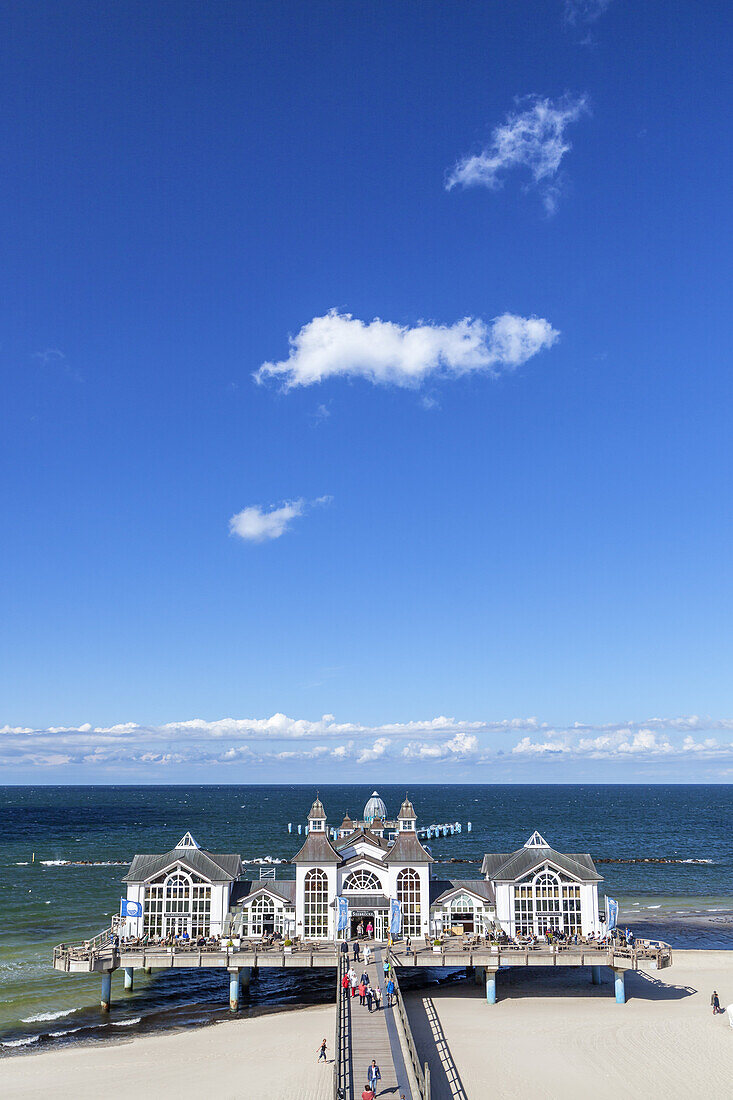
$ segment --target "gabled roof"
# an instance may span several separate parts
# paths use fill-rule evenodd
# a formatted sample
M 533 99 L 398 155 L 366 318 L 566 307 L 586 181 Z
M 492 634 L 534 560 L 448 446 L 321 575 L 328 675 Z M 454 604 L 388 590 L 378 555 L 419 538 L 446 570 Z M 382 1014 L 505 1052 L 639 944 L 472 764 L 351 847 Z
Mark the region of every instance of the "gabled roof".
M 200 845 L 196 842 L 191 833 L 187 831 L 175 847 L 179 849 L 183 848 L 187 849 L 192 848 L 199 849 Z
M 294 904 L 296 880 L 241 880 L 233 885 L 230 901 L 230 908 L 243 902 L 249 902 L 264 892 L 281 898 L 290 904 Z
M 339 851 L 354 845 L 360 841 L 365 841 L 380 849 L 385 850 L 389 847 L 389 843 L 382 837 L 378 836 L 367 829 L 359 828 L 347 836 L 341 839 L 336 846 Z
M 340 829 L 345 829 L 354 830 L 354 824 L 353 820 L 349 816 L 348 809 L 344 818 L 341 824 Z
M 241 856 L 237 854 L 216 854 L 204 851 L 198 848 L 176 848 L 166 853 L 155 855 L 136 855 L 127 874 L 123 877 L 122 882 L 145 882 L 157 877 L 169 868 L 179 864 L 211 882 L 227 882 L 236 879 L 242 872 Z
M 472 894 L 484 902 L 495 904 L 495 894 L 492 884 L 483 879 L 477 880 L 462 880 L 433 880 L 431 884 L 430 905 L 448 900 L 453 896 L 463 892 Z M 434 887 L 439 888 L 434 891 Z
M 604 881 L 597 871 L 589 853 L 560 853 L 549 847 L 541 847 L 535 845 L 524 847 L 510 854 L 488 854 L 483 857 L 482 872 L 490 881 L 515 881 L 524 877 L 532 871 L 548 862 L 580 881 L 593 882 Z
M 333 847 L 327 835 L 322 832 L 310 832 L 300 850 L 292 859 L 290 863 L 340 864 L 342 859 L 338 852 Z
M 372 909 L 389 909 L 390 905 L 390 900 L 383 894 L 354 893 L 348 896 L 349 907 L 351 910 Z M 335 907 L 335 900 L 330 903 L 331 908 Z
M 385 857 L 385 863 L 412 863 L 416 862 L 429 863 L 435 862 L 432 855 L 425 849 L 413 831 L 399 832 L 393 843 L 389 848 Z
M 364 862 L 372 866 L 379 868 L 384 871 L 386 865 L 384 859 L 378 857 L 367 853 L 356 853 L 353 855 L 342 859 L 341 867 L 352 870 L 357 863 Z

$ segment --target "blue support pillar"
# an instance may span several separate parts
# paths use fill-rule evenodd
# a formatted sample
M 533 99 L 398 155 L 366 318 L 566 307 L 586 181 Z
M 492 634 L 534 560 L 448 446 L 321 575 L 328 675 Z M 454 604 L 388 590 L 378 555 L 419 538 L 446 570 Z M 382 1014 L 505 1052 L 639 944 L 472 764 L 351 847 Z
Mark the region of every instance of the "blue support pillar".
M 496 971 L 486 970 L 486 998 L 487 1004 L 493 1005 L 496 1004 Z
M 124 989 L 127 991 L 133 991 L 134 973 L 134 967 L 124 967 Z
M 237 1011 L 239 1004 L 240 982 L 240 975 L 239 970 L 229 970 L 230 980 L 230 994 L 229 998 L 230 1002 L 230 1009 L 233 1011 Z
M 593 965 L 591 968 L 591 978 L 592 984 L 597 985 L 601 985 L 601 969 L 600 965 Z
M 101 978 L 101 994 L 100 1003 L 103 1011 L 109 1011 L 111 1003 L 111 971 L 103 971 Z
M 622 970 L 614 968 L 615 986 L 615 997 L 616 1003 L 623 1004 L 626 1002 L 625 987 L 625 972 Z

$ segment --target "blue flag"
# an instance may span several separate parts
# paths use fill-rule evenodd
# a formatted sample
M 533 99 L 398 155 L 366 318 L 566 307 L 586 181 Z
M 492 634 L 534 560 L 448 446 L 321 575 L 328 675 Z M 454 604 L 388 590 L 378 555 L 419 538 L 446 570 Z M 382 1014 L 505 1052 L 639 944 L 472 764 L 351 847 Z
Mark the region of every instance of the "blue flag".
M 402 924 L 402 904 L 399 900 L 391 899 L 390 904 L 390 933 L 395 936 L 401 932 Z
M 336 901 L 337 905 L 337 932 L 346 931 L 348 928 L 348 919 L 349 915 L 348 906 L 348 899 L 344 897 L 337 897 Z
M 142 916 L 143 910 L 142 903 L 125 898 L 121 898 L 121 916 L 136 917 Z
M 607 896 L 607 932 L 610 932 L 617 927 L 618 913 L 618 901 Z

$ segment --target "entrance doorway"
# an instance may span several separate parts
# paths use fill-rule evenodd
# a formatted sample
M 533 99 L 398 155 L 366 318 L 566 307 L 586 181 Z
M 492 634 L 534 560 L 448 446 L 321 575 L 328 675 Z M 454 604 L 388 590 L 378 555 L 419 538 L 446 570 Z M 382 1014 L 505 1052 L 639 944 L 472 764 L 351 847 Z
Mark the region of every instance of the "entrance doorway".
M 367 926 L 371 923 L 376 930 L 375 915 L 374 911 L 359 910 L 350 912 L 350 932 L 351 938 L 356 938 L 360 935 L 367 939 Z

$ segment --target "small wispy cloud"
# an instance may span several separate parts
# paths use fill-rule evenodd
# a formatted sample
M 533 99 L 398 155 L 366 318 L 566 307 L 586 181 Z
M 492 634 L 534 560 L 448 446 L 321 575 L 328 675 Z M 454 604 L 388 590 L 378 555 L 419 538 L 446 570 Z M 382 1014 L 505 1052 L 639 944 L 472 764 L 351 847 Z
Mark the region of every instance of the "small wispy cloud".
M 560 184 L 557 178 L 562 160 L 571 147 L 566 137 L 566 128 L 589 110 L 587 97 L 567 95 L 555 100 L 534 96 L 526 97 L 517 101 L 517 109 L 509 114 L 504 123 L 493 130 L 488 145 L 478 153 L 462 158 L 446 177 L 446 188 L 480 186 L 494 190 L 502 186 L 507 173 L 516 169 L 526 169 L 530 173 L 532 185 L 538 190 L 548 215 L 555 212 L 560 192 Z
M 249 506 L 231 517 L 229 521 L 230 534 L 250 542 L 263 542 L 281 537 L 289 528 L 293 520 L 305 514 L 310 507 L 328 505 L 332 500 L 332 496 L 323 496 L 311 501 L 302 498 L 263 508 L 258 505 Z
M 64 352 L 57 348 L 53 347 L 49 347 L 33 353 L 33 358 L 44 367 L 49 368 L 58 368 L 71 379 L 77 382 L 82 382 L 83 378 L 80 372 L 74 367 L 70 363 Z
M 572 26 L 580 24 L 589 24 L 597 21 L 606 11 L 612 0 L 564 0 L 564 17 L 566 22 Z
M 430 376 L 456 377 L 473 372 L 482 372 L 494 377 L 518 367 L 540 351 L 553 345 L 560 335 L 547 320 L 536 317 L 528 318 L 506 313 L 487 323 L 479 319 L 465 318 L 449 326 L 423 322 L 410 326 L 375 319 L 367 323 L 334 309 L 310 321 L 290 341 L 290 354 L 287 360 L 264 363 L 253 375 L 258 384 L 273 379 L 280 381 L 284 390 L 321 383 L 332 377 L 364 378 L 374 384 L 417 388 Z

